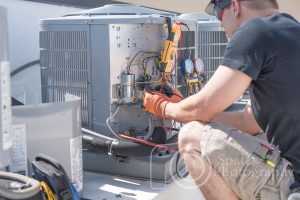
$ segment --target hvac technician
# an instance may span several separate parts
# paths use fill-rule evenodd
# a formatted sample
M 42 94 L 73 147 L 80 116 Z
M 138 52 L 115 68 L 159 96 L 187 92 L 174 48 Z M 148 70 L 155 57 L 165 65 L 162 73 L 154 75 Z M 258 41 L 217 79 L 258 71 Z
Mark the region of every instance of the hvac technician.
M 278 12 L 278 3 L 274 0 L 212 0 L 207 7 L 206 12 L 216 16 L 222 23 L 230 40 L 221 64 L 213 76 L 200 92 L 177 103 L 168 102 L 161 95 L 155 95 L 145 92 L 144 105 L 146 110 L 156 115 L 174 119 L 177 121 L 186 123 L 181 130 L 179 136 L 179 146 L 180 152 L 192 177 L 207 199 L 270 199 L 275 200 L 286 199 L 290 193 L 299 190 L 300 174 L 300 24 L 292 16 Z M 243 94 L 248 87 L 250 92 L 250 100 L 243 112 L 222 112 Z M 259 133 L 263 131 L 268 139 L 262 139 L 264 135 Z

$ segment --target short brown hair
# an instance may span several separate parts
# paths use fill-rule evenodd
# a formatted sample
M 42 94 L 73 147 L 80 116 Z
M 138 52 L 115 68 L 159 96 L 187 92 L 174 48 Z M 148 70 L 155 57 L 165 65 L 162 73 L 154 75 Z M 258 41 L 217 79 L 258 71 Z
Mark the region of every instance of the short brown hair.
M 259 10 L 263 10 L 267 8 L 270 8 L 270 6 L 276 9 L 279 9 L 279 6 L 277 0 L 245 0 L 243 1 L 246 5 L 246 6 L 252 9 Z

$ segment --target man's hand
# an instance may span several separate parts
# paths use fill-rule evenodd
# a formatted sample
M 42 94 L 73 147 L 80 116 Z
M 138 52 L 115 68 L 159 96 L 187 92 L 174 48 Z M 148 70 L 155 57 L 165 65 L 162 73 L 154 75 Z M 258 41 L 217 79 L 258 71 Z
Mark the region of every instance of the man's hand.
M 177 90 L 176 89 L 172 89 L 172 93 L 174 94 L 168 96 L 161 93 L 157 91 L 152 91 L 154 92 L 148 91 L 150 92 L 145 91 L 144 94 L 144 103 L 145 111 L 149 112 L 156 116 L 164 118 L 164 113 L 166 105 L 170 102 L 176 103 L 182 100 L 183 98 L 182 94 Z

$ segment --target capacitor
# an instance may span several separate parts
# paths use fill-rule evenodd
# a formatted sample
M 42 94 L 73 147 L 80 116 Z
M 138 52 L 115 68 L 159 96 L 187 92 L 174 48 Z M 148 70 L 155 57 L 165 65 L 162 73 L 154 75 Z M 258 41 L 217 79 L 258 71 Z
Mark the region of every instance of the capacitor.
M 121 75 L 121 84 L 122 88 L 121 95 L 125 103 L 134 103 L 136 99 L 135 96 L 134 88 L 135 78 L 135 74 L 125 73 Z

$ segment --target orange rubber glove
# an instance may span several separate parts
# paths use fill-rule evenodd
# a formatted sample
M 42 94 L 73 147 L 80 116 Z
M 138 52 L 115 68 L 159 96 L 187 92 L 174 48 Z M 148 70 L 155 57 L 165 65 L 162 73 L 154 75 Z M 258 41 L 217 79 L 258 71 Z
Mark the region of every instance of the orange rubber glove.
M 176 103 L 182 100 L 183 98 L 182 94 L 178 90 L 174 89 L 172 89 L 173 93 L 172 97 L 168 97 L 158 92 L 149 92 L 145 91 L 144 94 L 144 105 L 145 111 L 149 112 L 156 116 L 163 118 L 165 118 L 165 109 L 166 105 L 170 102 Z

